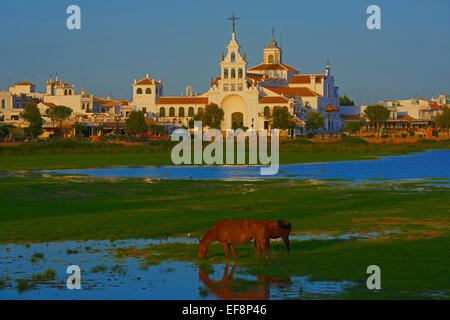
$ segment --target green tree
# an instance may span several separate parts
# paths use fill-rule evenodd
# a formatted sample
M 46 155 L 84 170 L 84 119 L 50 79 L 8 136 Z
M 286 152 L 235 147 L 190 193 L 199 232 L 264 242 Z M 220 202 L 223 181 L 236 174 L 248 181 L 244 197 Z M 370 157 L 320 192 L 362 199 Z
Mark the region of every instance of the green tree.
M 450 108 L 446 106 L 442 108 L 442 112 L 435 117 L 435 126 L 439 128 L 445 129 L 449 129 L 450 127 Z
M 63 127 L 63 122 L 68 119 L 71 115 L 72 113 L 72 109 L 68 107 L 60 105 L 59 106 L 51 107 L 46 110 L 45 115 L 51 119 L 54 128 L 54 122 L 59 122 L 60 132 L 61 136 L 64 136 Z
M 316 131 L 317 129 L 322 128 L 323 128 L 324 124 L 324 119 L 322 115 L 319 114 L 321 113 L 315 112 L 308 112 L 306 116 L 306 121 L 305 125 L 308 130 Z
M 29 122 L 29 126 L 27 130 L 30 134 L 32 138 L 32 139 L 42 133 L 42 130 L 43 120 L 40 113 L 39 109 L 36 104 L 32 103 L 33 102 L 29 102 L 24 105 L 24 110 L 20 115 L 23 119 Z
M 349 121 L 344 124 L 343 131 L 348 132 L 352 132 L 354 133 L 359 132 L 362 127 L 364 127 L 365 123 L 363 120 L 359 120 L 355 121 Z
M 128 119 L 126 119 L 125 125 L 127 134 L 138 135 L 143 133 L 147 131 L 148 127 L 145 120 L 145 115 L 143 111 L 132 111 L 129 115 Z
M 354 106 L 354 101 L 350 100 L 350 98 L 348 98 L 345 94 L 343 97 L 339 97 L 339 105 L 344 106 Z
M 274 107 L 273 112 L 272 128 L 275 128 L 283 130 L 295 128 L 296 124 L 294 120 L 292 120 L 292 117 L 287 109 L 288 108 Z
M 81 136 L 88 135 L 89 133 L 89 129 L 86 123 L 75 122 L 73 126 L 75 130 L 75 135 L 77 136 Z
M 211 103 L 206 106 L 204 113 L 200 112 L 200 114 L 198 114 L 199 118 L 203 123 L 203 125 L 212 128 L 220 129 L 221 125 L 222 120 L 223 122 L 224 116 L 224 112 L 218 105 L 214 103 Z
M 389 119 L 390 114 L 390 110 L 384 106 L 382 105 L 376 104 L 378 105 L 371 105 L 367 106 L 365 110 L 363 112 L 364 116 L 371 122 L 377 124 L 377 130 L 379 130 L 380 124 L 380 123 Z

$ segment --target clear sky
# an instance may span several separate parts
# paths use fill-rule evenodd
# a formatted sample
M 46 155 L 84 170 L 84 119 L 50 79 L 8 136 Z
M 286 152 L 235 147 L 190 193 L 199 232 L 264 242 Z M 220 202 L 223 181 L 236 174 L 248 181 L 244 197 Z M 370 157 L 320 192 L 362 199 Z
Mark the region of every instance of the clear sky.
M 236 24 L 237 39 L 247 57 L 250 67 L 262 62 L 262 47 L 270 41 L 272 25 L 276 28 L 276 39 L 282 32 L 284 61 L 306 73 L 323 73 L 328 59 L 341 95 L 345 93 L 357 102 L 374 102 L 382 98 L 406 98 L 424 94 L 428 97 L 445 92 L 450 94 L 450 0 L 395 0 L 384 1 L 348 0 L 342 1 L 330 0 L 252 1 L 181 0 L 177 1 L 129 0 L 70 0 L 10 1 L 0 0 L 0 89 L 7 89 L 8 83 L 24 80 L 34 81 L 42 92 L 44 83 L 51 73 L 74 82 L 78 93 L 82 84 L 90 92 L 103 98 L 110 90 L 114 98 L 132 98 L 131 85 L 134 78 L 143 78 L 146 72 L 158 80 L 162 79 L 165 86 L 165 95 L 178 95 L 190 84 L 196 93 L 208 90 L 210 77 L 220 74 L 218 63 L 231 36 L 231 22 L 225 19 L 235 12 L 240 19 Z M 366 26 L 366 7 L 375 3 L 381 7 L 381 30 L 368 30 Z M 67 30 L 66 25 L 66 9 L 71 3 L 81 7 L 81 30 Z

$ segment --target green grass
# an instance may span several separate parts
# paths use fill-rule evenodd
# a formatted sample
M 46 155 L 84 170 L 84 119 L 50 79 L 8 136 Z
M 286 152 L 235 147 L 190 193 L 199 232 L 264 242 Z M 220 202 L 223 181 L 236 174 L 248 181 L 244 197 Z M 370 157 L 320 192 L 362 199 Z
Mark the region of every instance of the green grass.
M 35 285 L 30 281 L 32 280 L 24 279 L 16 279 L 17 287 L 17 288 L 20 294 L 21 293 L 35 288 Z
M 53 280 L 55 277 L 55 271 L 52 269 L 51 268 L 47 268 L 45 271 L 45 272 L 40 273 L 32 274 L 32 280 L 34 281 L 38 281 Z
M 378 230 L 388 227 L 400 229 L 406 228 L 406 224 L 383 224 L 387 218 L 403 218 L 412 220 L 409 228 L 425 226 L 413 224 L 428 219 L 448 221 L 448 188 L 427 187 L 422 183 L 404 183 L 399 185 L 403 190 L 390 190 L 391 182 L 376 182 L 364 186 L 354 185 L 337 187 L 333 184 L 319 184 L 303 181 L 266 181 L 244 182 L 156 180 L 138 179 L 119 179 L 115 180 L 83 178 L 70 179 L 56 178 L 4 178 L 0 180 L 0 199 L 2 206 L 0 213 L 0 243 L 17 242 L 66 240 L 136 238 L 149 238 L 191 234 L 196 237 L 206 231 L 210 226 L 225 218 L 238 219 L 254 218 L 261 219 L 274 219 L 283 218 L 291 221 L 296 232 L 318 231 L 327 232 L 331 231 Z M 419 187 L 425 187 L 426 192 L 415 190 Z

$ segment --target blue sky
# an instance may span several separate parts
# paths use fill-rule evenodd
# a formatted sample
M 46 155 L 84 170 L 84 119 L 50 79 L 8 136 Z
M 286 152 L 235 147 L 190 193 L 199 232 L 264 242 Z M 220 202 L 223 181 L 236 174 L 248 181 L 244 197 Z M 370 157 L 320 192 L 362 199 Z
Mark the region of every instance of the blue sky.
M 415 0 L 378 1 L 352 0 L 239 1 L 195 0 L 191 1 L 113 0 L 72 0 L 8 1 L 0 0 L 0 35 L 2 42 L 0 53 L 0 89 L 7 89 L 8 83 L 25 79 L 36 82 L 39 90 L 43 90 L 43 84 L 51 73 L 75 82 L 78 92 L 82 84 L 97 96 L 105 96 L 110 90 L 114 98 L 132 98 L 131 85 L 134 78 L 143 78 L 148 71 L 153 78 L 164 80 L 165 95 L 179 95 L 189 83 L 197 93 L 208 89 L 210 77 L 219 75 L 218 63 L 231 36 L 231 23 L 226 19 L 234 12 L 241 18 L 236 25 L 238 43 L 246 53 L 250 67 L 261 62 L 263 46 L 270 41 L 272 25 L 283 35 L 284 62 L 298 68 L 305 73 L 322 73 L 329 58 L 341 96 L 345 93 L 358 102 L 376 101 L 381 98 L 406 98 L 418 95 L 430 96 L 442 92 L 450 93 L 450 0 L 419 1 Z M 82 29 L 70 31 L 66 27 L 66 9 L 71 3 L 81 6 Z M 366 25 L 366 7 L 375 3 L 381 7 L 381 30 L 367 30 Z

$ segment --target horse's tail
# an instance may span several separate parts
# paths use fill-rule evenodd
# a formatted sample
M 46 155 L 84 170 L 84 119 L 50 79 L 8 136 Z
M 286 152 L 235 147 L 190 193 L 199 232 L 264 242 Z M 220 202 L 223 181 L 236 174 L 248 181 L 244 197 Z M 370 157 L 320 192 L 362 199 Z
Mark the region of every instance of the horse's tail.
M 291 224 L 287 221 L 282 220 L 278 220 L 277 222 L 279 226 L 283 229 L 290 229 L 292 228 Z

